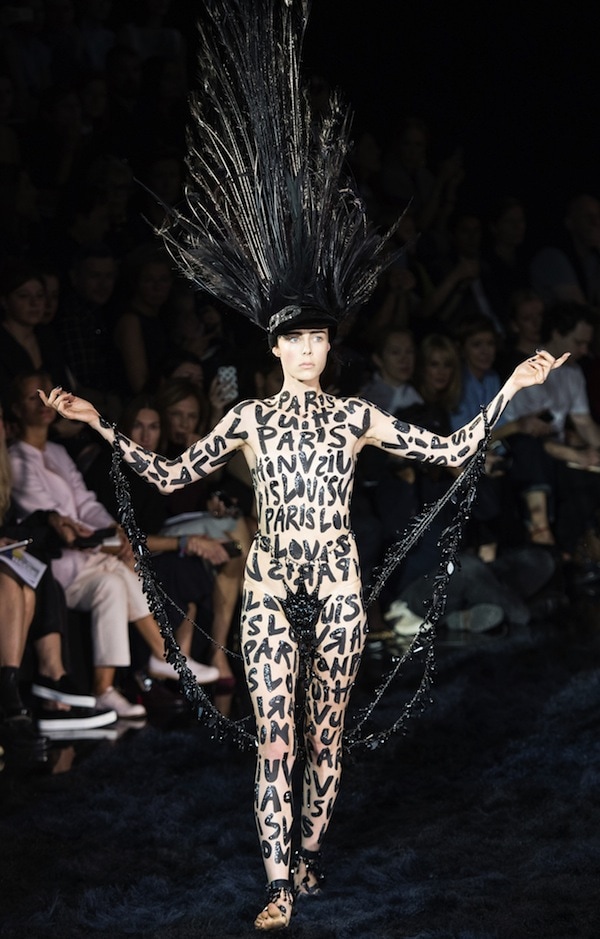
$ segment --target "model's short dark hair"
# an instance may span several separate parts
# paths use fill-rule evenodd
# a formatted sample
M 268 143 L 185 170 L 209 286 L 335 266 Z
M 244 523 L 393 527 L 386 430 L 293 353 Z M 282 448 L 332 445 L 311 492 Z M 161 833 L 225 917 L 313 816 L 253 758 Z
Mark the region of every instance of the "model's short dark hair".
M 544 315 L 541 335 L 542 341 L 550 340 L 554 332 L 564 337 L 573 331 L 581 321 L 595 328 L 598 323 L 598 317 L 588 305 L 572 301 L 564 301 L 555 304 L 546 310 Z

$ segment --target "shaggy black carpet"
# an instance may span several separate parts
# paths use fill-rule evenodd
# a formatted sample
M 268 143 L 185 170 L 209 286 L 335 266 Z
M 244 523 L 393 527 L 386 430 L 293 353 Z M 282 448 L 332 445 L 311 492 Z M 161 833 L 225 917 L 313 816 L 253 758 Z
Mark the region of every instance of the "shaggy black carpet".
M 322 898 L 302 901 L 286 935 L 294 939 L 389 939 L 596 939 L 600 934 L 600 636 L 596 608 L 570 610 L 570 620 L 456 647 L 440 645 L 433 705 L 411 725 L 408 736 L 347 765 L 325 852 L 328 879 Z M 214 742 L 202 727 L 193 725 L 167 730 L 151 727 L 80 753 L 71 772 L 60 775 L 22 778 L 1 773 L 0 856 L 0 936 L 65 938 L 234 939 L 256 935 L 251 923 L 262 904 L 264 879 L 251 813 L 253 767 L 251 757 Z M 383 707 L 379 720 L 393 719 L 403 694 L 400 686 Z

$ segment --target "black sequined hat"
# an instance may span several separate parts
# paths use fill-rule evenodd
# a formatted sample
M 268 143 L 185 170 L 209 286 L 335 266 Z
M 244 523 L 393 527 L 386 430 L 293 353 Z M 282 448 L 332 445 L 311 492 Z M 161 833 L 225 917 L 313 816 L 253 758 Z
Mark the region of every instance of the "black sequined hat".
M 267 329 L 271 344 L 275 344 L 278 337 L 299 329 L 322 328 L 328 328 L 330 342 L 334 339 L 337 329 L 338 321 L 331 313 L 313 308 L 304 308 L 298 305 L 288 305 L 272 315 L 268 322 Z

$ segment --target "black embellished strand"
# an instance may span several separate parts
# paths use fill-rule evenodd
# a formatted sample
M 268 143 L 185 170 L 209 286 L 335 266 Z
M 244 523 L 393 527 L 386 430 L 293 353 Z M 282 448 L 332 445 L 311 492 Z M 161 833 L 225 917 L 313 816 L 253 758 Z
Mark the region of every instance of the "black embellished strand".
M 347 752 L 375 749 L 388 741 L 392 736 L 405 731 L 409 721 L 422 712 L 431 701 L 430 693 L 435 669 L 435 626 L 445 609 L 448 583 L 453 572 L 459 566 L 458 555 L 464 529 L 469 518 L 477 489 L 477 484 L 484 470 L 485 459 L 491 433 L 486 410 L 482 409 L 485 433 L 482 443 L 465 470 L 455 481 L 444 496 L 418 516 L 400 540 L 389 549 L 382 565 L 376 571 L 375 586 L 369 590 L 367 605 L 378 596 L 386 580 L 446 504 L 451 500 L 457 507 L 452 523 L 443 531 L 438 544 L 442 554 L 433 582 L 432 598 L 422 624 L 408 648 L 387 673 L 377 688 L 373 699 L 359 714 L 356 724 L 345 732 L 345 748 Z M 385 693 L 406 662 L 415 659 L 417 655 L 423 655 L 425 660 L 422 678 L 416 691 L 404 707 L 401 714 L 389 728 L 360 736 L 361 732 Z
M 134 513 L 129 485 L 121 465 L 122 456 L 119 435 L 115 429 L 111 468 L 111 478 L 114 484 L 119 513 L 119 520 L 132 546 L 136 560 L 135 568 L 141 578 L 143 589 L 148 601 L 149 607 L 156 620 L 165 643 L 166 659 L 178 672 L 183 692 L 198 718 L 211 727 L 213 737 L 220 741 L 227 737 L 232 739 L 240 749 L 256 749 L 256 736 L 242 726 L 249 718 L 241 722 L 233 721 L 221 714 L 199 684 L 191 671 L 174 635 L 163 600 L 164 591 L 158 587 L 155 575 L 150 566 L 150 553 L 147 547 L 146 538 L 137 525 Z

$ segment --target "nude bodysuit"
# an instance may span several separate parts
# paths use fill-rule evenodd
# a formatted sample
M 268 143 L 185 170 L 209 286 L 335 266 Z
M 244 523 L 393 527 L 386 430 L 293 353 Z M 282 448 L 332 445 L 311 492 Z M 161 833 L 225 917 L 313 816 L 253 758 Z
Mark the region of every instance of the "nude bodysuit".
M 304 678 L 304 743 L 306 752 L 301 829 L 303 848 L 317 850 L 328 825 L 339 786 L 344 716 L 360 662 L 367 630 L 356 545 L 350 526 L 350 507 L 356 459 L 364 444 L 373 444 L 405 458 L 458 466 L 474 453 L 486 430 L 481 415 L 449 438 L 441 438 L 394 418 L 360 398 L 340 398 L 305 390 L 299 396 L 284 390 L 270 399 L 244 401 L 233 408 L 207 436 L 172 461 L 148 452 L 120 435 L 122 454 L 135 470 L 166 492 L 211 473 L 242 447 L 253 477 L 259 527 L 246 563 L 242 609 L 241 641 L 247 679 L 257 724 L 258 752 L 255 786 L 256 821 L 268 882 L 289 877 L 292 815 L 291 771 L 297 751 L 295 711 L 298 676 Z M 490 426 L 494 423 L 506 403 L 500 394 L 488 408 Z

